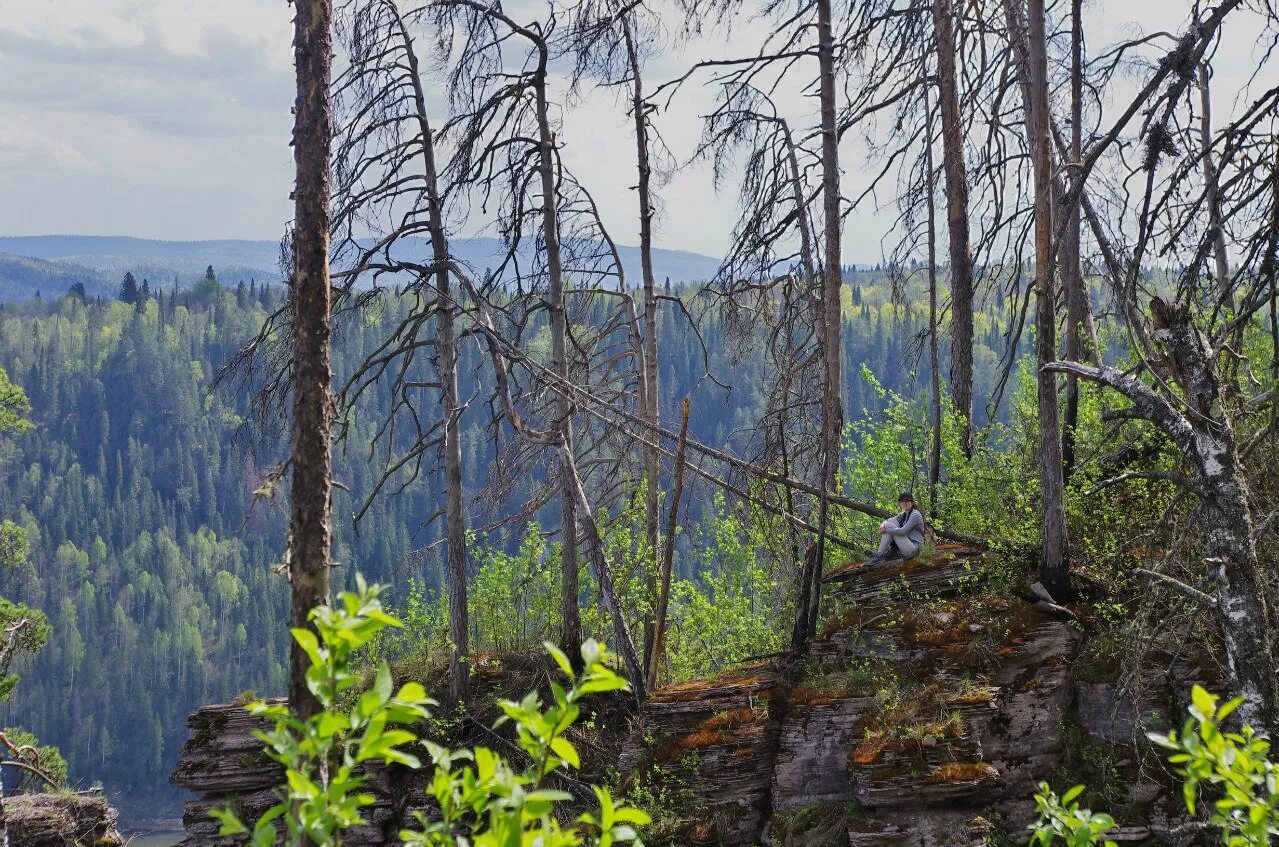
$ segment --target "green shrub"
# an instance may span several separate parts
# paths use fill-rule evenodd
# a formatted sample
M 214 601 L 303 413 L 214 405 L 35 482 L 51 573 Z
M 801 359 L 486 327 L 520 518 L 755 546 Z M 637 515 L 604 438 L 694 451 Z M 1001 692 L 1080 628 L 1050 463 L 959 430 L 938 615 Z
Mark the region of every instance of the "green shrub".
M 1230 847 L 1266 847 L 1279 832 L 1279 768 L 1269 760 L 1270 742 L 1246 725 L 1238 732 L 1224 732 L 1221 725 L 1243 702 L 1240 697 L 1218 706 L 1219 698 L 1195 684 L 1188 718 L 1179 734 L 1175 729 L 1167 734 L 1150 733 L 1147 737 L 1171 753 L 1169 759 L 1183 780 L 1183 797 L 1188 813 L 1196 814 L 1201 786 L 1208 785 L 1215 790 L 1207 821 L 1220 830 L 1221 843 Z M 1110 816 L 1081 809 L 1075 801 L 1085 787 L 1077 785 L 1060 798 L 1044 783 L 1035 797 L 1040 819 L 1032 826 L 1032 844 L 1049 847 L 1059 838 L 1070 847 L 1098 844 L 1104 833 L 1116 825 Z
M 592 640 L 582 646 L 583 672 L 575 675 L 566 655 L 551 645 L 546 646 L 570 683 L 568 688 L 552 683 L 553 703 L 544 708 L 535 692 L 518 702 L 500 700 L 504 721 L 514 722 L 518 746 L 528 755 L 529 765 L 518 769 L 486 747 L 455 751 L 419 738 L 414 728 L 429 716 L 431 702 L 418 682 L 407 682 L 395 690 L 388 666 L 380 662 L 373 687 L 351 698 L 360 676 L 352 657 L 385 629 L 401 623 L 381 609 L 379 590 L 357 577 L 358 591 L 340 594 L 336 605 L 316 608 L 310 618 L 316 630 L 296 628 L 291 633 L 310 659 L 306 683 L 321 705 L 320 713 L 302 720 L 285 706 L 256 701 L 245 708 L 274 722 L 272 730 L 258 733 L 270 757 L 285 767 L 285 785 L 276 804 L 255 822 L 251 831 L 232 809 L 213 810 L 223 836 L 250 834 L 254 847 L 273 846 L 282 827 L 287 845 L 338 845 L 345 830 L 365 822 L 360 811 L 375 801 L 365 790 L 361 766 L 372 761 L 420 769 L 419 748 L 428 753 L 435 769 L 427 790 L 440 807 L 438 816 L 417 815 L 418 827 L 399 833 L 405 844 L 427 847 L 492 847 L 533 843 L 546 847 L 639 843 L 636 827 L 648 823 L 648 816 L 638 809 L 614 803 L 607 789 L 595 787 L 598 811 L 580 815 L 573 826 L 561 825 L 556 807 L 571 796 L 545 784 L 555 771 L 580 767 L 578 753 L 564 735 L 579 717 L 579 700 L 588 694 L 626 689 L 627 683 L 608 668 L 606 651 Z

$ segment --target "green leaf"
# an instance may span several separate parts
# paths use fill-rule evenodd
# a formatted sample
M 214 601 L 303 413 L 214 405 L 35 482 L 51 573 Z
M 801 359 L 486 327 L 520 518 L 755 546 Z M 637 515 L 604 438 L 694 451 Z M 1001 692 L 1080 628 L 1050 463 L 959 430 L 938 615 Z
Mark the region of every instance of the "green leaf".
M 580 758 L 573 744 L 565 738 L 561 736 L 552 739 L 550 745 L 553 752 L 568 764 L 575 769 L 580 769 Z
M 566 677 L 572 679 L 574 675 L 569 658 L 561 649 L 554 644 L 548 641 L 544 641 L 543 645 L 546 650 L 554 660 Z
M 1211 694 L 1200 685 L 1196 684 L 1192 687 L 1191 697 L 1193 706 L 1198 715 L 1204 719 L 1212 719 L 1216 710 L 1217 697 Z
M 208 811 L 208 815 L 220 821 L 219 836 L 232 836 L 247 833 L 248 829 L 235 813 L 228 809 L 215 808 Z

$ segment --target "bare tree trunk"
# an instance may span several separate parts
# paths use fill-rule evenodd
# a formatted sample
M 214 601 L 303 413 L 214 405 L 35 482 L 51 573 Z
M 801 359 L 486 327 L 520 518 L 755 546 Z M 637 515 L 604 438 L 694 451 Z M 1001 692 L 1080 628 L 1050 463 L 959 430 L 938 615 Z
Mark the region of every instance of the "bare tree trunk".
M 1200 136 L 1203 152 L 1203 165 L 1205 184 L 1205 198 L 1209 219 L 1209 226 L 1212 238 L 1216 280 L 1219 303 L 1233 311 L 1234 306 L 1219 189 L 1219 177 L 1212 149 L 1212 120 L 1210 90 L 1210 69 L 1207 63 L 1202 63 L 1199 68 L 1198 79 L 1201 104 L 1200 125 Z
M 309 628 L 309 611 L 328 601 L 331 535 L 331 437 L 332 421 L 330 348 L 331 344 L 329 255 L 330 235 L 330 156 L 332 122 L 329 98 L 332 54 L 332 0 L 308 0 L 295 4 L 294 43 L 296 78 L 295 124 L 293 138 L 295 165 L 293 252 L 293 392 L 291 508 L 288 556 L 291 593 L 291 628 Z M 319 712 L 319 703 L 306 685 L 307 656 L 296 643 L 291 643 L 289 701 L 293 713 L 304 718 Z
M 682 401 L 680 433 L 675 460 L 674 483 L 671 501 L 668 510 L 668 522 L 660 578 L 660 592 L 658 600 L 653 647 L 648 668 L 648 687 L 651 692 L 657 687 L 659 670 L 663 652 L 663 645 L 668 609 L 670 584 L 672 576 L 675 541 L 680 500 L 682 495 L 684 470 L 686 462 L 687 432 L 690 409 L 690 402 L 687 397 Z
M 942 409 L 940 368 L 936 258 L 936 219 L 934 198 L 935 174 L 933 151 L 933 118 L 928 96 L 928 85 L 924 84 L 924 93 L 926 120 L 926 183 L 924 195 L 927 206 L 927 268 L 929 292 L 929 319 L 930 407 L 932 423 L 929 468 L 929 511 L 935 519 L 939 511 L 937 501 L 941 471 Z M 971 435 L 971 417 L 966 427 Z
M 637 155 L 641 266 L 644 304 L 644 367 L 641 375 L 644 418 L 651 428 L 647 434 L 653 445 L 659 440 L 656 431 L 660 416 L 657 323 L 657 297 L 652 258 L 652 219 L 654 212 L 651 195 L 651 170 L 648 133 L 640 62 L 628 14 L 622 21 L 623 32 L 632 79 L 632 105 Z M 656 559 L 659 547 L 660 454 L 655 446 L 646 445 L 643 452 L 645 486 L 645 535 L 648 554 Z M 655 639 L 653 618 L 650 613 L 645 619 L 644 636 L 645 657 L 650 667 L 656 666 L 653 660 Z M 650 589 L 657 588 L 650 577 Z M 656 590 L 649 590 L 650 597 L 655 596 Z
M 642 703 L 647 697 L 646 673 L 635 647 L 612 577 L 603 542 L 580 480 L 572 453 L 567 445 L 560 444 L 560 460 L 574 489 L 576 498 L 576 509 L 583 535 L 586 554 L 594 569 L 601 593 L 601 597 L 614 629 L 614 635 L 617 642 L 616 649 L 622 658 L 629 676 L 632 690 L 637 700 Z
M 564 382 L 570 382 L 567 347 L 567 312 L 559 238 L 554 165 L 554 141 L 550 128 L 548 103 L 546 93 L 546 52 L 542 46 L 542 64 L 536 84 L 536 102 L 539 137 L 539 172 L 542 196 L 543 233 L 548 269 L 548 305 L 550 320 L 552 371 Z M 577 528 L 577 484 L 572 456 L 574 448 L 571 399 L 566 391 L 557 391 L 555 403 L 556 429 L 560 443 L 558 472 L 561 495 L 562 529 L 562 582 L 561 586 L 562 618 L 561 648 L 570 656 L 580 655 L 581 629 L 578 590 Z
M 824 559 L 824 540 L 829 516 L 828 494 L 834 491 L 838 467 L 842 429 L 841 341 L 842 317 L 841 295 L 842 289 L 841 241 L 842 231 L 836 92 L 832 0 L 817 0 L 817 29 L 818 43 L 824 243 L 820 350 L 824 368 L 822 411 L 822 474 L 818 524 L 819 537 L 817 553 L 807 571 L 810 593 L 805 636 L 805 644 L 815 633 L 820 603 L 820 590 Z
M 1084 359 L 1081 330 L 1090 312 L 1081 264 L 1080 213 L 1079 203 L 1071 203 L 1067 211 L 1068 219 L 1062 238 L 1060 253 L 1061 276 L 1065 289 L 1067 316 L 1065 331 L 1065 355 L 1067 360 L 1080 361 Z M 1082 0 L 1071 0 L 1072 37 L 1071 42 L 1071 118 L 1070 161 L 1080 161 L 1082 142 L 1083 56 Z M 1075 449 L 1079 402 L 1079 382 L 1073 375 L 1067 375 L 1062 440 L 1063 476 L 1068 481 L 1075 465 Z M 1076 172 L 1072 179 L 1080 178 Z
M 938 63 L 938 83 L 944 172 L 946 185 L 952 328 L 950 387 L 953 405 L 966 422 L 961 444 L 965 454 L 971 457 L 973 446 L 973 349 L 974 327 L 973 306 L 974 290 L 968 210 L 968 192 L 959 101 L 953 9 L 951 0 L 933 0 L 932 8 Z
M 1035 205 L 1036 286 L 1037 290 L 1036 321 L 1038 419 L 1040 431 L 1040 468 L 1043 546 L 1041 581 L 1059 601 L 1069 595 L 1068 542 L 1065 514 L 1063 468 L 1056 375 L 1044 367 L 1056 359 L 1056 321 L 1053 279 L 1053 179 L 1051 167 L 1050 126 L 1044 0 L 1028 0 L 1027 50 L 1029 70 L 1028 137 L 1034 175 Z
M 428 224 L 432 246 L 435 286 L 437 294 L 435 344 L 441 389 L 441 406 L 444 423 L 444 461 L 446 540 L 446 582 L 449 610 L 449 631 L 451 647 L 449 666 L 449 698 L 455 705 L 466 700 L 468 685 L 468 589 L 466 569 L 466 533 L 462 489 L 462 469 L 460 427 L 461 412 L 458 386 L 455 323 L 457 308 L 453 298 L 448 245 L 439 190 L 433 131 L 430 125 L 416 52 L 411 38 L 395 4 L 388 4 L 403 42 L 408 63 L 422 148 L 423 168 L 429 215 Z

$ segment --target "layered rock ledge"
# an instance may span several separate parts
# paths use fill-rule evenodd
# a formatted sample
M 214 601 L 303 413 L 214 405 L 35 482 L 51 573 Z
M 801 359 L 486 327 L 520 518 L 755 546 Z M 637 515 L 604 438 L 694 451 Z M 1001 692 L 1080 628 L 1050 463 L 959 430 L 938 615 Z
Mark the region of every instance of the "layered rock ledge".
M 1036 783 L 1049 781 L 1059 788 L 1086 781 L 1094 807 L 1109 809 L 1123 825 L 1116 839 L 1127 844 L 1186 844 L 1179 787 L 1144 739 L 1144 730 L 1177 717 L 1192 682 L 1213 683 L 1207 662 L 1172 656 L 1136 690 L 1088 653 L 1087 623 L 1070 619 L 1066 610 L 1042 603 L 975 548 L 940 544 L 925 558 L 872 569 L 855 562 L 828 572 L 825 626 L 803 660 L 769 659 L 655 691 L 637 715 L 616 703 L 597 716 L 592 738 L 575 740 L 597 760 L 581 777 L 599 782 L 614 765 L 625 788 L 663 797 L 662 819 L 648 843 L 805 847 L 969 847 L 998 843 L 1025 843 Z M 187 805 L 184 821 L 190 847 L 229 847 L 206 812 L 216 805 L 232 805 L 250 819 L 269 805 L 282 776 L 251 735 L 257 724 L 238 704 L 209 706 L 190 717 L 191 735 L 172 781 L 202 795 Z M 355 846 L 391 844 L 412 811 L 427 806 L 421 787 L 406 772 L 372 773 L 370 823 L 345 839 Z M 514 690 L 530 681 L 509 681 Z

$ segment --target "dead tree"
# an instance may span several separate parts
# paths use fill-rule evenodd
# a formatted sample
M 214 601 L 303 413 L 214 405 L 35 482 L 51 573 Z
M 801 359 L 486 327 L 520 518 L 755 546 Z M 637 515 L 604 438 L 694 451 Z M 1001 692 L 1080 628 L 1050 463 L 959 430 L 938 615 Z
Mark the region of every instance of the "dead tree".
M 330 187 L 329 165 L 332 131 L 330 102 L 332 42 L 332 0 L 317 0 L 295 5 L 294 54 L 296 77 L 293 142 L 296 173 L 293 197 L 295 205 L 292 238 L 292 361 L 293 395 L 291 502 L 288 559 L 291 594 L 291 628 L 310 628 L 310 611 L 328 601 L 331 535 L 331 437 L 332 423 L 330 346 L 331 292 L 329 269 L 330 223 L 329 213 Z M 297 643 L 291 643 L 289 702 L 294 713 L 303 718 L 316 713 L 320 706 L 307 685 L 308 656 Z
M 1229 264 L 1220 197 L 1219 179 L 1213 151 L 1212 114 L 1211 107 L 1210 84 L 1211 69 L 1207 61 L 1199 65 L 1198 86 L 1200 97 L 1200 111 L 1199 140 L 1202 153 L 1205 190 L 1204 200 L 1208 215 L 1208 225 L 1212 234 L 1212 251 L 1220 305 L 1232 308 Z
M 656 598 L 658 589 L 656 581 L 659 554 L 660 454 L 654 445 L 658 440 L 655 429 L 660 421 L 660 385 L 658 363 L 658 295 L 653 262 L 653 220 L 657 212 L 656 192 L 669 169 L 654 164 L 670 157 L 651 120 L 655 108 L 647 99 L 644 86 L 644 61 L 660 38 L 660 27 L 655 16 L 646 13 L 642 4 L 622 3 L 617 0 L 578 3 L 573 12 L 569 51 L 576 59 L 575 79 L 580 83 L 588 81 L 600 87 L 625 87 L 636 149 L 638 225 L 643 301 L 643 354 L 640 358 L 639 399 L 649 430 L 650 443 L 642 446 L 645 493 L 645 544 L 652 562 L 648 581 L 650 597 Z M 644 651 L 646 665 L 653 666 L 654 622 L 652 612 L 646 612 L 644 623 Z
M 951 300 L 951 342 L 950 391 L 954 408 L 965 420 L 962 443 L 965 454 L 971 456 L 973 445 L 973 383 L 974 285 L 968 214 L 968 189 L 961 116 L 956 49 L 955 16 L 951 0 L 932 0 L 933 35 L 937 57 L 937 82 L 947 206 L 949 269 Z
M 337 224 L 342 234 L 337 250 L 351 266 L 341 274 L 345 298 L 355 306 L 379 304 L 386 281 L 414 308 L 348 379 L 339 394 L 344 430 L 356 413 L 361 396 L 384 380 L 390 382 L 392 401 L 376 434 L 385 448 L 384 470 L 357 516 L 392 479 L 401 489 L 420 474 L 424 456 L 435 454 L 444 481 L 445 581 L 449 607 L 449 698 L 455 705 L 467 697 L 468 613 L 466 559 L 466 522 L 462 488 L 461 417 L 463 409 L 458 387 L 457 320 L 462 311 L 453 276 L 433 127 L 427 110 L 424 78 L 413 33 L 395 0 L 354 0 L 341 8 L 348 67 L 335 87 L 343 121 L 339 130 Z M 368 240 L 369 221 L 397 220 L 395 227 Z M 429 235 L 430 261 L 423 263 L 415 250 L 419 236 Z M 423 379 L 419 352 L 429 351 L 434 379 Z M 403 446 L 396 441 L 406 428 L 412 433 Z M 356 284 L 366 282 L 367 290 L 357 293 Z
M 1045 7 L 1042 0 L 1027 0 L 1027 35 L 1028 79 L 1027 128 L 1035 185 L 1035 244 L 1037 385 L 1042 526 L 1042 548 L 1041 581 L 1056 598 L 1065 598 L 1070 594 L 1069 559 L 1059 405 L 1056 377 L 1045 367 L 1057 359 L 1055 292 L 1053 282 L 1054 256 L 1054 208 Z
M 932 428 L 929 457 L 929 508 L 935 515 L 937 511 L 937 495 L 941 474 L 941 455 L 943 416 L 940 377 L 939 335 L 935 208 L 933 193 L 936 184 L 933 151 L 933 114 L 927 99 L 929 85 L 923 86 L 927 132 L 925 140 L 925 168 L 926 176 L 924 201 L 927 205 L 926 224 L 926 253 L 929 305 L 928 337 L 930 374 L 930 408 Z M 966 428 L 971 439 L 971 402 L 969 421 Z
M 424 7 L 441 42 L 440 55 L 457 55 L 447 74 L 453 115 L 443 130 L 455 152 L 446 170 L 452 183 L 484 204 L 494 203 L 507 251 L 494 270 L 494 278 L 509 277 L 506 291 L 472 291 L 473 308 L 487 310 L 489 330 L 484 333 L 496 367 L 506 374 L 499 382 L 495 406 L 528 444 L 551 451 L 555 457 L 554 475 L 563 521 L 563 640 L 567 652 L 575 652 L 580 635 L 577 589 L 577 540 L 581 535 L 634 690 L 642 700 L 646 676 L 604 554 L 600 533 L 582 481 L 572 396 L 564 387 L 578 381 L 614 385 L 619 356 L 604 356 L 600 373 L 590 374 L 593 359 L 612 336 L 628 337 L 625 318 L 589 328 L 589 337 L 575 337 L 570 326 L 566 268 L 572 268 L 577 280 L 619 273 L 601 230 L 593 203 L 562 164 L 552 118 L 548 79 L 551 60 L 559 48 L 551 39 L 557 31 L 556 9 L 548 6 L 545 19 L 521 25 L 496 5 L 474 0 L 438 0 Z M 550 339 L 550 381 L 517 358 L 519 335 L 545 312 Z M 574 291 L 584 309 L 604 293 L 589 287 Z M 531 405 L 533 415 L 546 418 L 546 425 L 535 425 L 519 409 Z M 521 387 L 515 367 L 524 368 L 533 382 Z M 530 232 L 535 233 L 536 249 L 530 259 L 526 250 Z M 499 320 L 516 334 L 503 338 Z M 635 356 L 630 347 L 621 359 Z
M 1080 361 L 1086 359 L 1082 333 L 1090 317 L 1090 311 L 1081 255 L 1081 223 L 1079 209 L 1076 205 L 1064 210 L 1065 223 L 1060 246 L 1060 277 L 1066 304 L 1064 351 L 1067 360 Z M 1077 162 L 1081 156 L 1084 106 L 1084 38 L 1081 0 L 1071 0 L 1070 99 L 1070 136 L 1069 161 Z M 1066 380 L 1062 432 L 1062 458 L 1064 479 L 1069 480 L 1075 464 L 1075 448 L 1079 409 L 1079 387 L 1077 378 L 1069 374 Z
M 1272 734 L 1279 728 L 1272 586 L 1259 560 L 1257 540 L 1268 516 L 1261 487 L 1249 484 L 1247 464 L 1261 445 L 1274 438 L 1273 392 L 1265 392 L 1243 350 L 1244 332 L 1256 332 L 1273 301 L 1279 194 L 1271 126 L 1279 117 L 1279 89 L 1270 88 L 1241 108 L 1239 116 L 1205 141 L 1187 96 L 1224 21 L 1239 5 L 1227 2 L 1196 12 L 1195 19 L 1158 64 L 1124 116 L 1080 160 L 1086 169 L 1110 168 L 1137 189 L 1107 199 L 1118 222 L 1109 229 L 1100 224 L 1093 194 L 1098 185 L 1075 184 L 1071 189 L 1099 243 L 1112 293 L 1131 341 L 1134 366 L 1128 370 L 1073 362 L 1051 363 L 1047 369 L 1091 380 L 1119 393 L 1129 403 L 1118 413 L 1150 424 L 1171 444 L 1183 467 L 1174 475 L 1193 498 L 1191 526 L 1201 536 L 1203 569 L 1187 568 L 1188 578 L 1206 587 L 1182 592 L 1206 607 L 1216 620 L 1234 693 L 1244 696 L 1243 719 Z M 1212 192 L 1231 225 L 1226 249 L 1239 257 L 1240 271 L 1229 277 L 1229 292 L 1221 292 L 1221 273 L 1203 271 L 1220 244 L 1207 196 Z M 1139 130 L 1140 158 L 1130 163 L 1117 149 L 1127 121 L 1140 110 L 1145 115 Z M 1173 270 L 1169 286 L 1157 286 L 1144 271 L 1151 256 L 1161 256 Z M 1276 19 L 1265 11 L 1240 24 L 1275 31 Z M 1211 178 L 1201 166 L 1208 152 L 1216 163 Z M 1235 302 L 1235 310 L 1219 308 L 1227 298 Z

